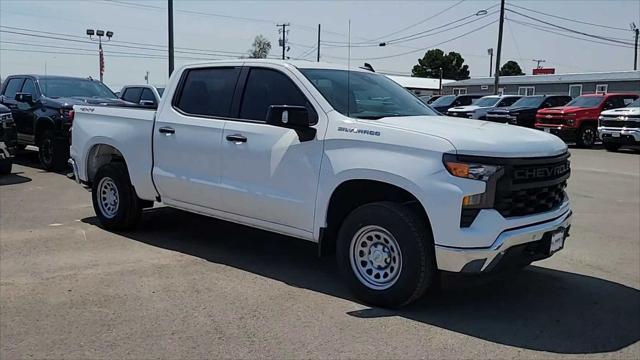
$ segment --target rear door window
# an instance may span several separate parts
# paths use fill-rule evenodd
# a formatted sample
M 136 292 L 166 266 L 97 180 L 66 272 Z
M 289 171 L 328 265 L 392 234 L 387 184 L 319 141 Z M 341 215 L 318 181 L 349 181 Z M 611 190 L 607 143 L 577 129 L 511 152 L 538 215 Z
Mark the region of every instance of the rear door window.
M 17 92 L 21 89 L 23 81 L 23 78 L 13 78 L 8 81 L 4 91 L 3 95 L 9 99 L 13 100 L 14 99 Z
M 304 106 L 308 108 L 306 98 L 293 82 L 285 75 L 278 71 L 262 68 L 253 68 L 250 72 L 247 81 L 240 110 L 240 118 L 252 120 L 266 121 L 267 113 L 271 105 L 281 105 Z
M 240 71 L 240 67 L 235 67 L 221 68 L 205 68 L 189 70 L 184 80 L 184 84 L 179 94 L 179 98 L 175 101 L 174 106 L 186 113 L 196 115 L 224 117 L 229 117 L 231 114 L 231 108 L 233 96 Z
M 141 94 L 142 92 L 142 88 L 136 87 L 132 87 L 126 89 L 122 96 L 122 99 L 129 102 L 135 103 L 139 103 Z

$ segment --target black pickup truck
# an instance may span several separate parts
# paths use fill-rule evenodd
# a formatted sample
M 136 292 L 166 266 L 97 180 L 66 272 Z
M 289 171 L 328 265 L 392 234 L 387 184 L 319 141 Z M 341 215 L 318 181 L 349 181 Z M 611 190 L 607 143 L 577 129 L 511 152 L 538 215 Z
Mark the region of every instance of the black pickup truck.
M 536 118 L 536 114 L 538 110 L 551 107 L 562 106 L 573 99 L 567 95 L 533 95 L 527 96 L 521 98 L 510 106 L 505 108 L 498 108 L 488 111 L 486 116 L 486 120 L 495 122 L 508 123 L 525 127 L 534 128 Z
M 12 165 L 12 161 L 15 154 L 17 139 L 15 128 L 15 124 L 12 117 L 11 112 L 7 107 L 0 105 L 0 175 L 5 175 L 11 173 Z
M 26 75 L 13 75 L 6 78 L 0 93 L 0 103 L 6 106 L 10 109 L 17 128 L 18 146 L 36 145 L 39 149 L 39 159 L 43 167 L 47 170 L 59 170 L 65 168 L 69 153 L 69 133 L 73 120 L 73 105 L 89 104 L 94 105 L 127 105 L 128 103 L 120 99 L 104 84 L 90 78 L 82 78 L 58 76 Z

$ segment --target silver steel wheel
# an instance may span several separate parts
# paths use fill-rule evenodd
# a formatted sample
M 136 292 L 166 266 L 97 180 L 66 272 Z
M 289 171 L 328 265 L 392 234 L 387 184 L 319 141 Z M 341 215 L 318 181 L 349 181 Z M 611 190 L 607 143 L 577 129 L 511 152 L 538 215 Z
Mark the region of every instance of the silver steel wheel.
M 587 145 L 591 145 L 596 142 L 595 141 L 595 136 L 596 138 L 595 131 L 591 128 L 586 128 L 582 133 L 582 140 L 583 144 Z
M 98 204 L 101 212 L 103 216 L 110 219 L 116 216 L 118 210 L 119 204 L 119 195 L 117 187 L 115 183 L 111 178 L 107 177 L 103 177 L 100 181 L 98 185 Z
M 375 290 L 384 290 L 390 288 L 398 280 L 402 267 L 402 256 L 400 248 L 396 240 L 392 234 L 382 227 L 374 225 L 369 225 L 359 230 L 354 236 L 351 241 L 350 248 L 350 261 L 352 270 L 360 282 L 369 288 Z

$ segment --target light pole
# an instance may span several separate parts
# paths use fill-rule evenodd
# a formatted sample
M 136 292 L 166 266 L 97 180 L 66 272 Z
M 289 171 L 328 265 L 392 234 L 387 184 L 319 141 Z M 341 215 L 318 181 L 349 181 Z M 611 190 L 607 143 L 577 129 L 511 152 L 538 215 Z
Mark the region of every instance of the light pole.
M 634 55 L 634 61 L 633 68 L 634 66 L 634 71 L 637 70 L 638 58 L 638 44 L 640 32 L 640 30 L 635 23 L 636 22 L 634 22 L 630 24 L 630 27 L 633 32 L 634 31 L 635 36 Z
M 103 77 L 105 65 L 104 62 L 104 56 L 102 46 L 102 37 L 106 35 L 107 38 L 106 41 L 110 41 L 114 33 L 112 31 L 108 31 L 100 30 L 86 29 L 86 33 L 92 41 L 99 41 L 99 67 L 100 81 L 103 82 Z M 97 40 L 93 38 L 94 35 L 97 36 Z

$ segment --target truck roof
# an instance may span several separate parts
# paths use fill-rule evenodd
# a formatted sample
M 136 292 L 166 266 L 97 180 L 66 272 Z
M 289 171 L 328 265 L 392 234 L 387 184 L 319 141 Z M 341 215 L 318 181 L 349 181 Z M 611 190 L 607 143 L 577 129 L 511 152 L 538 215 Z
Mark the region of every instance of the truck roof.
M 13 74 L 9 76 L 7 76 L 7 78 L 16 77 L 27 77 L 25 76 L 33 77 L 37 79 L 73 79 L 92 80 L 98 81 L 100 80 L 90 78 L 90 77 L 66 76 L 58 75 L 51 75 L 31 74 Z
M 347 65 L 324 62 L 318 62 L 299 60 L 289 60 L 267 59 L 230 59 L 228 60 L 216 60 L 204 62 L 190 63 L 183 66 L 184 69 L 197 67 L 221 65 L 224 64 L 235 64 L 239 65 L 244 64 L 250 65 L 253 64 L 270 64 L 288 66 L 294 67 L 300 69 L 321 69 L 344 70 L 349 69 L 353 71 L 370 72 L 369 70 L 363 69 L 356 66 L 347 67 Z

